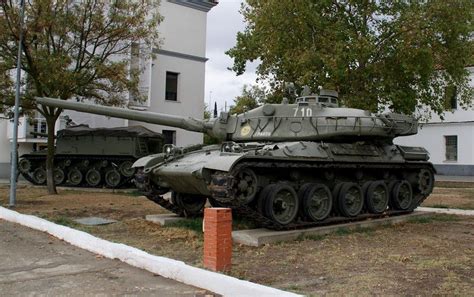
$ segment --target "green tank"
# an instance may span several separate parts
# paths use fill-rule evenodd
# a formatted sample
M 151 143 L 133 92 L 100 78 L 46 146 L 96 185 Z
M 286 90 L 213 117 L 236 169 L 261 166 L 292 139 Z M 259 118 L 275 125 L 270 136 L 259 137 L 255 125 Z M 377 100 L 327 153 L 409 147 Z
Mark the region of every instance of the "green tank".
M 57 132 L 54 162 L 55 166 L 53 176 L 57 185 L 96 187 L 106 187 L 113 188 L 130 186 L 136 170 L 131 166 L 139 158 L 161 152 L 163 144 L 163 136 L 141 126 L 109 128 L 90 128 L 86 125 L 78 125 L 61 130 Z M 19 160 L 18 169 L 24 178 L 35 185 L 46 184 L 46 178 L 45 164 L 46 158 L 46 149 L 36 152 L 22 155 Z
M 299 97 L 294 104 L 267 104 L 236 116 L 225 112 L 215 119 L 203 120 L 110 107 L 105 107 L 39 97 L 38 102 L 45 105 L 181 128 L 186 130 L 205 133 L 222 140 L 222 144 L 210 146 L 196 145 L 183 148 L 165 144 L 163 153 L 142 157 L 132 166 L 138 170 L 134 181 L 149 199 L 180 215 L 191 216 L 201 214 L 207 200 L 214 206 L 225 206 L 233 208 L 234 213 L 251 219 L 261 226 L 274 229 L 300 228 L 391 215 L 398 215 L 411 212 L 432 192 L 435 172 L 425 148 L 393 145 L 394 137 L 417 134 L 418 123 L 413 117 L 394 113 L 374 114 L 364 110 L 338 107 L 337 92 L 322 90 L 317 94 Z M 162 194 L 172 190 L 172 197 L 170 201 L 163 199 Z

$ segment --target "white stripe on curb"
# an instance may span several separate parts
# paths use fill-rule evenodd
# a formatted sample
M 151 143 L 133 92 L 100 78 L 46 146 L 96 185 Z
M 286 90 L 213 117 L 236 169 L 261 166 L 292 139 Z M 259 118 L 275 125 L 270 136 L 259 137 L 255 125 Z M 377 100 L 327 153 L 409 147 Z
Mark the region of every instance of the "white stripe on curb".
M 68 227 L 62 226 L 34 216 L 21 214 L 15 211 L 0 207 L 0 218 L 12 222 L 16 223 L 41 231 L 48 233 L 73 245 L 108 258 L 114 259 L 118 259 L 128 264 L 177 281 L 211 291 L 226 296 L 302 296 L 296 294 L 257 284 L 221 274 L 198 268 L 188 265 L 183 262 L 163 257 L 155 256 L 138 249 L 122 244 L 113 243 L 93 236 L 85 232 L 79 231 Z
M 430 212 L 441 213 L 448 214 L 461 215 L 474 216 L 474 210 L 453 209 L 451 208 L 442 208 L 422 207 L 417 207 L 416 210 Z

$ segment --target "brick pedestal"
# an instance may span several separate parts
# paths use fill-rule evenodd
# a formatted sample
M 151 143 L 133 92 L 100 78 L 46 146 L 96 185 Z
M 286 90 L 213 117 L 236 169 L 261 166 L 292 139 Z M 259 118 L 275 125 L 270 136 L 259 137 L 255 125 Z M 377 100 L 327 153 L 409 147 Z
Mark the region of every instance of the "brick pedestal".
M 230 208 L 205 208 L 204 215 L 204 257 L 203 261 L 204 267 L 214 271 L 230 270 L 231 266 L 232 248 L 232 213 Z

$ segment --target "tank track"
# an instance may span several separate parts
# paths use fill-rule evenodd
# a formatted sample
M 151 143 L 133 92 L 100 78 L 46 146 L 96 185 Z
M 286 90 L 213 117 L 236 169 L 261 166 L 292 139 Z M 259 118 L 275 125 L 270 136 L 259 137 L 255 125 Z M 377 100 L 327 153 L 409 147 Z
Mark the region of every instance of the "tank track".
M 101 161 L 105 159 L 103 156 L 102 157 L 96 156 L 89 156 L 85 157 L 79 156 L 55 156 L 54 162 L 56 163 L 62 160 L 70 159 L 78 161 L 86 159 L 90 160 Z M 134 178 L 133 174 L 131 177 L 125 177 L 121 174 L 121 180 L 119 184 L 115 188 L 124 188 L 132 184 Z M 65 177 L 65 181 L 60 184 L 55 185 L 58 186 L 64 186 L 78 188 L 89 188 L 92 187 L 83 181 L 78 185 L 72 185 L 66 182 L 68 177 Z M 31 161 L 42 162 L 46 162 L 46 156 L 38 155 L 25 155 L 21 158 L 26 158 Z M 28 173 L 32 173 L 31 169 L 30 172 L 26 173 L 20 172 L 21 176 L 26 180 L 34 185 L 39 186 L 45 185 L 35 181 Z M 133 160 L 129 158 L 118 158 L 110 157 L 105 160 L 112 162 L 122 162 L 126 160 Z M 95 188 L 102 188 L 106 186 L 103 182 Z
M 427 195 L 417 194 L 413 196 L 413 203 L 409 210 L 405 211 L 397 210 L 388 210 L 381 214 L 377 214 L 363 213 L 355 217 L 350 217 L 334 216 L 318 222 L 310 222 L 298 220 L 287 225 L 282 225 L 277 222 L 271 220 L 263 215 L 255 209 L 247 205 L 235 200 L 221 199 L 224 197 L 232 197 L 234 189 L 232 181 L 234 178 L 232 173 L 218 173 L 213 175 L 210 188 L 213 198 L 231 208 L 236 216 L 248 219 L 261 227 L 274 230 L 291 230 L 339 224 L 369 219 L 403 215 L 411 213 L 417 207 L 429 196 Z M 276 163 L 260 162 L 244 162 L 236 166 L 232 172 L 237 172 L 242 169 L 249 167 L 253 168 L 257 167 L 262 168 L 307 168 L 322 169 L 347 168 L 396 169 L 404 169 L 408 168 L 415 169 L 426 169 L 431 170 L 430 166 L 424 164 L 421 167 L 420 164 L 400 165 L 395 164 L 387 166 L 387 164 L 366 164 L 362 165 L 357 163 L 351 164 L 345 163 L 337 164 L 311 164 L 295 162 Z
M 176 214 L 179 216 L 185 216 L 185 213 L 182 208 L 169 202 L 168 200 L 164 199 L 160 192 L 153 188 L 149 181 L 147 175 L 143 173 L 143 168 L 138 168 L 137 172 L 135 175 L 135 184 L 139 192 L 151 201 L 159 205 L 167 210 Z
M 232 208 L 234 215 L 240 218 L 244 218 L 254 223 L 260 227 L 275 230 L 290 230 L 332 225 L 378 218 L 403 215 L 411 213 L 417 207 L 427 198 L 430 193 L 418 193 L 413 196 L 413 202 L 409 210 L 404 211 L 390 209 L 380 214 L 363 213 L 355 217 L 332 216 L 322 221 L 312 222 L 298 220 L 287 225 L 282 225 L 266 217 L 252 207 L 234 199 L 229 201 L 228 197 L 233 197 L 233 174 L 246 167 L 273 168 L 301 168 L 328 169 L 341 168 L 401 169 L 424 169 L 432 171 L 432 167 L 425 163 L 411 164 L 361 164 L 355 163 L 351 164 L 345 163 L 338 164 L 333 163 L 329 164 L 312 164 L 297 162 L 274 163 L 262 162 L 244 162 L 237 165 L 231 173 L 215 173 L 212 177 L 212 181 L 210 187 L 212 198 L 219 202 L 224 206 Z M 173 204 L 165 199 L 158 193 L 149 188 L 149 184 L 145 182 L 147 186 L 141 188 L 142 193 L 150 200 L 158 204 L 164 208 L 178 215 L 183 216 L 183 209 Z

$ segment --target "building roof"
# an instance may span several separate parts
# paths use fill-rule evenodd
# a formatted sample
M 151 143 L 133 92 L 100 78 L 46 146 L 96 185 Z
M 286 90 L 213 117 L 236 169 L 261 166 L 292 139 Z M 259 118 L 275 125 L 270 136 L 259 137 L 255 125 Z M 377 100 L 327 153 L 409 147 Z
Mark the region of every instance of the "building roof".
M 168 2 L 176 4 L 185 6 L 199 10 L 206 12 L 207 12 L 212 9 L 212 8 L 218 4 L 218 0 L 168 0 Z

